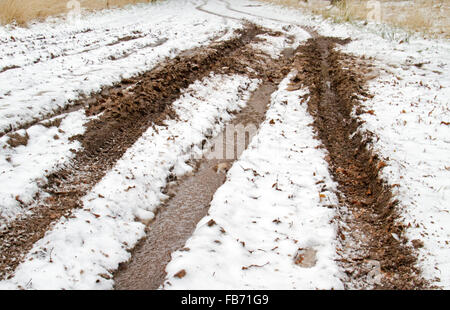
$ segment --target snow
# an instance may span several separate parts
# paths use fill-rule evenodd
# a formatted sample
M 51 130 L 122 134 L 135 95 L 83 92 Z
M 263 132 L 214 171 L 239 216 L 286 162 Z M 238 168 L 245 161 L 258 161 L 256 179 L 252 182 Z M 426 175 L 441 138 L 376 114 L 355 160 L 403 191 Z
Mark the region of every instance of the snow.
M 148 129 L 144 134 L 125 154 L 116 164 L 114 168 L 83 199 L 83 208 L 73 212 L 71 218 L 62 218 L 46 236 L 37 242 L 24 261 L 16 270 L 13 278 L 0 283 L 0 288 L 12 289 L 16 288 L 37 289 L 111 289 L 113 285 L 112 274 L 120 262 L 126 261 L 130 255 L 128 251 L 144 236 L 145 224 L 154 217 L 154 211 L 162 201 L 168 197 L 160 192 L 165 187 L 171 168 L 180 175 L 190 172 L 192 168 L 185 163 L 193 156 L 199 156 L 202 151 L 199 147 L 206 135 L 217 135 L 232 117 L 232 112 L 237 111 L 244 107 L 251 93 L 257 86 L 260 81 L 237 75 L 233 76 L 212 75 L 200 81 L 196 82 L 187 88 L 181 98 L 173 104 L 180 120 L 167 120 L 166 125 Z
M 369 131 L 375 134 L 376 139 L 371 146 L 384 160 L 387 164 L 382 173 L 383 178 L 394 187 L 394 197 L 399 200 L 398 209 L 401 213 L 401 222 L 407 226 L 406 235 L 410 241 L 418 239 L 424 242 L 424 247 L 419 249 L 419 260 L 418 267 L 423 271 L 423 276 L 433 284 L 446 289 L 450 288 L 450 209 L 448 203 L 450 195 L 450 125 L 450 73 L 448 69 L 450 62 L 450 42 L 442 40 L 426 40 L 419 37 L 405 37 L 402 33 L 384 38 L 384 34 L 374 32 L 380 25 L 372 25 L 372 29 L 359 29 L 345 24 L 341 25 L 324 24 L 320 34 L 352 37 L 352 42 L 341 49 L 345 52 L 367 58 L 372 57 L 372 62 L 379 71 L 380 76 L 369 82 L 368 87 L 374 98 L 362 103 L 369 113 L 358 116 L 364 121 L 361 131 Z
M 320 143 L 315 139 L 311 124 L 313 120 L 307 111 L 305 102 L 301 103 L 300 97 L 308 92 L 304 89 L 293 92 L 286 91 L 287 85 L 295 73 L 291 73 L 280 85 L 279 90 L 272 95 L 271 103 L 264 122 L 249 146 L 228 172 L 226 183 L 215 193 L 208 215 L 199 222 L 193 235 L 186 243 L 184 250 L 175 252 L 166 270 L 169 276 L 162 288 L 171 289 L 342 289 L 341 275 L 336 262 L 336 226 L 332 222 L 336 212 L 325 205 L 337 204 L 337 200 L 333 192 L 336 188 L 329 175 L 324 150 L 316 148 Z M 312 268 L 304 268 L 293 262 L 299 248 L 316 250 L 317 261 Z M 173 276 L 181 270 L 186 270 L 186 275 L 180 279 Z
M 83 16 L 76 22 L 68 23 L 63 19 L 55 19 L 51 22 L 34 24 L 27 28 L 0 27 L 0 70 L 12 66 L 20 67 L 0 73 L 0 132 L 40 118 L 71 104 L 81 94 L 87 94 L 125 78 L 150 69 L 167 57 L 173 58 L 184 50 L 208 44 L 214 36 L 221 31 L 229 35 L 235 29 L 243 27 L 241 23 L 231 21 L 223 22 L 212 16 L 196 10 L 194 1 L 172 1 L 162 4 L 144 4 L 123 9 L 109 10 Z M 135 39 L 118 41 L 128 36 Z
M 379 77 L 369 83 L 369 88 L 375 97 L 363 103 L 367 110 L 372 110 L 374 115 L 364 114 L 360 116 L 365 122 L 362 128 L 376 134 L 377 139 L 373 145 L 374 150 L 383 157 L 388 165 L 383 171 L 383 177 L 396 189 L 395 196 L 400 202 L 399 208 L 403 217 L 402 222 L 408 226 L 407 236 L 410 241 L 418 239 L 424 242 L 424 247 L 419 250 L 419 265 L 425 278 L 444 288 L 450 288 L 450 211 L 448 203 L 450 196 L 450 112 L 450 76 L 448 68 L 450 61 L 450 45 L 441 45 L 436 48 L 429 46 L 422 46 L 423 42 L 397 47 L 392 51 L 378 41 L 373 41 L 370 54 L 377 58 L 377 64 L 381 71 Z M 368 48 L 369 42 L 361 41 L 349 45 L 346 49 L 357 54 L 360 47 L 364 43 Z M 414 65 L 419 64 L 420 68 Z
M 80 94 L 88 94 L 122 79 L 150 69 L 167 57 L 174 57 L 183 50 L 206 44 L 220 32 L 224 36 L 216 40 L 230 39 L 234 35 L 233 30 L 243 26 L 236 22 L 224 23 L 196 10 L 192 2 L 175 3 L 173 1 L 163 5 L 156 4 L 135 6 L 126 9 L 110 10 L 88 14 L 75 23 L 68 23 L 60 18 L 56 18 L 46 23 L 36 23 L 27 28 L 0 27 L 0 69 L 14 65 L 21 67 L 0 73 L 0 131 L 19 126 L 43 117 L 73 103 L 72 99 L 79 98 Z M 0 193 L 0 228 L 18 216 L 29 212 L 19 203 L 31 204 L 39 189 L 38 182 L 41 186 L 47 182 L 45 176 L 59 169 L 73 157 L 73 152 L 69 149 L 77 150 L 80 146 L 76 142 L 68 143 L 70 137 L 84 132 L 84 125 L 87 118 L 79 112 L 59 115 L 66 118 L 60 128 L 65 133 L 60 133 L 56 127 L 48 129 L 40 125 L 30 127 L 26 131 L 30 137 L 29 145 L 12 149 L 6 143 L 9 137 L 5 135 L 0 140 L 0 182 L 2 186 Z M 174 23 L 174 19 L 186 10 L 191 11 L 188 17 Z M 136 39 L 121 42 L 118 40 L 128 36 Z M 11 132 L 25 135 L 24 129 Z M 52 139 L 57 133 L 59 140 Z
M 281 36 L 275 37 L 277 36 L 263 35 L 258 35 L 257 38 L 265 41 L 261 42 L 252 44 L 252 47 L 263 52 L 268 55 L 273 59 L 277 59 L 281 57 L 281 52 L 286 48 L 290 47 L 289 40 L 285 36 Z
M 69 138 L 75 135 L 83 133 L 85 129 L 83 126 L 87 119 L 82 110 L 70 113 L 64 114 L 31 127 L 26 130 L 21 130 L 14 132 L 22 136 L 28 135 L 29 137 L 27 145 L 21 145 L 13 148 L 7 143 L 10 138 L 7 134 L 0 138 L 0 184 L 2 184 L 2 189 L 0 192 L 0 228 L 8 222 L 28 211 L 23 208 L 19 201 L 25 204 L 29 204 L 33 203 L 35 194 L 39 191 L 39 186 L 45 184 L 46 180 L 45 176 L 60 169 L 68 163 L 69 159 L 74 157 L 74 152 L 81 147 L 79 141 L 70 141 Z M 62 119 L 61 123 L 59 127 L 53 126 L 49 127 L 43 126 L 56 119 Z

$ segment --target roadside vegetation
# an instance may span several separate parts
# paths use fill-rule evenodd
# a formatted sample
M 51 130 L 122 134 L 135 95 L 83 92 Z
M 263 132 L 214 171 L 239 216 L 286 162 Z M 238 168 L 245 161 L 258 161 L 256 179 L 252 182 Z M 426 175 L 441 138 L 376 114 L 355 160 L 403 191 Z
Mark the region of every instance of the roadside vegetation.
M 319 14 L 336 22 L 350 22 L 359 20 L 368 21 L 374 21 L 382 23 L 409 31 L 415 31 L 420 32 L 432 37 L 441 37 L 450 38 L 450 2 L 446 0 L 363 0 L 260 0 L 266 2 L 270 2 L 286 6 L 303 8 L 315 14 Z
M 155 0 L 81 0 L 75 1 L 67 0 L 0 0 L 0 23 L 5 24 L 16 23 L 23 26 L 27 24 L 27 22 L 34 20 L 41 20 L 51 16 L 67 13 L 72 10 L 77 8 L 77 1 L 80 5 L 80 10 L 95 10 L 119 7 L 130 4 L 153 2 Z

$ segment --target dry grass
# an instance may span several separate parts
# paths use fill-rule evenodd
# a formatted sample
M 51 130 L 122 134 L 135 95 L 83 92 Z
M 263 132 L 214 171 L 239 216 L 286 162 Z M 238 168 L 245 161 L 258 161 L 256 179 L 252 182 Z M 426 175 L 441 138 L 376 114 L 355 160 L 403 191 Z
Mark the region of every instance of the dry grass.
M 24 25 L 31 20 L 39 20 L 44 19 L 47 17 L 66 13 L 70 11 L 68 7 L 69 0 L 0 0 L 0 24 L 7 24 L 15 22 L 20 25 Z M 151 2 L 155 0 L 79 0 L 82 10 L 95 10 L 109 8 L 120 7 L 129 4 Z
M 319 14 L 332 19 L 337 22 L 357 20 L 375 20 L 371 17 L 379 18 L 378 22 L 401 28 L 410 31 L 417 31 L 432 37 L 441 37 L 450 38 L 450 0 L 382 0 L 376 1 L 380 9 L 377 15 L 374 7 L 369 0 L 346 0 L 336 1 L 336 5 L 330 6 L 330 1 L 324 0 L 260 0 L 262 1 L 275 3 L 291 7 L 299 7 L 310 11 L 315 14 Z

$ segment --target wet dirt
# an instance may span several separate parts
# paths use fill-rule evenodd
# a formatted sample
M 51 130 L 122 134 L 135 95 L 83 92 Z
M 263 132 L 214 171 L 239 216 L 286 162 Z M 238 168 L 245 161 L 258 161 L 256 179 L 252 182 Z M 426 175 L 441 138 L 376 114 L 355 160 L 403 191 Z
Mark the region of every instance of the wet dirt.
M 408 246 L 406 237 L 402 234 L 405 228 L 399 220 L 399 214 L 396 208 L 397 203 L 392 194 L 390 186 L 380 177 L 380 170 L 386 165 L 373 151 L 366 147 L 370 140 L 369 134 L 363 136 L 358 130 L 360 124 L 357 118 L 352 116 L 353 109 L 357 114 L 365 112 L 359 104 L 360 100 L 371 96 L 365 88 L 366 77 L 371 70 L 369 65 L 352 56 L 343 54 L 335 49 L 336 44 L 346 44 L 349 40 L 335 38 L 316 36 L 298 48 L 294 65 L 298 73 L 292 81 L 292 88 L 307 86 L 311 92 L 303 98 L 302 104 L 308 104 L 308 111 L 314 118 L 314 126 L 317 136 L 322 142 L 328 153 L 327 159 L 332 177 L 338 182 L 339 214 L 337 219 L 341 248 L 337 250 L 341 257 L 340 263 L 350 281 L 344 281 L 347 288 L 410 289 L 423 289 L 427 286 L 415 265 L 417 258 L 412 248 Z
M 241 74 L 273 81 L 281 78 L 280 70 L 273 70 L 273 64 L 267 63 L 268 56 L 256 53 L 249 44 L 260 41 L 256 36 L 260 34 L 279 35 L 249 24 L 243 30 L 238 30 L 235 37 L 226 41 L 214 42 L 207 47 L 188 50 L 173 59 L 167 60 L 154 69 L 133 78 L 123 80 L 119 83 L 87 98 L 77 104 L 85 106 L 87 115 L 97 115 L 98 117 L 87 124 L 85 134 L 73 137 L 81 142 L 83 149 L 75 154 L 75 158 L 68 167 L 47 176 L 47 183 L 42 186 L 42 191 L 51 195 L 44 199 L 38 194 L 35 198 L 36 203 L 30 206 L 23 205 L 32 211 L 32 215 L 26 215 L 8 224 L 6 228 L 0 232 L 0 279 L 8 278 L 34 244 L 63 216 L 70 218 L 72 210 L 82 207 L 81 199 L 114 165 L 122 156 L 149 127 L 156 124 L 161 125 L 165 119 L 177 117 L 171 107 L 171 103 L 180 97 L 183 90 L 195 81 L 204 78 L 212 72 L 219 74 Z

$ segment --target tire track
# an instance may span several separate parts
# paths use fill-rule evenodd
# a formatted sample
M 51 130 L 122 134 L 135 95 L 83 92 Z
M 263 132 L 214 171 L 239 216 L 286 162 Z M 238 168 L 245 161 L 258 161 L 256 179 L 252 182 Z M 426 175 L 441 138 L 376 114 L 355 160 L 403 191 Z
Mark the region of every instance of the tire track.
M 351 115 L 352 107 L 359 107 L 354 92 L 362 97 L 370 96 L 362 87 L 365 83 L 363 74 L 354 70 L 345 73 L 339 62 L 347 62 L 347 68 L 352 68 L 356 65 L 347 57 L 334 51 L 334 43 L 346 43 L 338 38 L 324 38 L 311 28 L 296 22 L 267 17 L 235 9 L 226 0 L 220 0 L 230 11 L 254 17 L 282 23 L 298 25 L 314 37 L 303 47 L 299 48 L 297 55 L 297 64 L 300 72 L 294 83 L 306 83 L 312 92 L 309 103 L 311 113 L 316 119 L 315 126 L 319 136 L 330 154 L 330 170 L 340 185 L 342 200 L 340 224 L 340 237 L 343 250 L 338 249 L 343 269 L 350 279 L 347 288 L 363 288 L 372 287 L 386 289 L 416 289 L 425 288 L 429 285 L 421 276 L 421 271 L 415 267 L 417 260 L 417 252 L 407 245 L 408 240 L 401 234 L 406 228 L 399 220 L 399 214 L 396 208 L 397 203 L 390 189 L 378 174 L 384 165 L 378 156 L 365 148 L 367 142 L 357 131 L 359 124 Z M 342 207 L 350 209 L 350 213 L 346 212 Z
M 231 19 L 239 21 L 242 21 L 242 19 L 229 16 L 225 15 L 215 12 L 204 9 L 207 3 L 205 0 L 203 4 L 196 7 L 196 9 L 200 11 L 208 14 L 213 15 L 227 19 Z
M 121 290 L 144 289 L 158 289 L 166 277 L 165 267 L 170 261 L 172 253 L 182 248 L 187 240 L 192 234 L 198 222 L 206 215 L 215 192 L 225 181 L 226 171 L 245 149 L 238 148 L 234 139 L 224 139 L 224 153 L 234 149 L 234 155 L 233 159 L 226 156 L 224 160 L 218 159 L 208 159 L 207 155 L 201 160 L 197 161 L 195 174 L 179 180 L 176 184 L 168 187 L 165 191 L 172 196 L 159 210 L 153 222 L 149 225 L 146 237 L 133 250 L 130 261 L 122 264 L 114 276 L 115 284 L 115 289 Z M 255 126 L 255 130 L 265 118 L 265 112 L 270 102 L 271 94 L 277 90 L 277 85 L 289 71 L 293 57 L 293 52 L 288 49 L 283 52 L 283 58 L 277 61 L 269 60 L 265 63 L 271 76 L 262 76 L 263 82 L 259 88 L 253 93 L 245 108 L 237 114 L 231 122 L 231 126 Z M 247 63 L 254 54 L 250 52 L 246 54 Z M 245 147 L 249 144 L 252 137 L 250 133 Z M 223 137 L 227 137 L 227 133 L 223 131 Z
M 76 154 L 69 167 L 47 176 L 48 183 L 42 187 L 42 194 L 36 197 L 36 203 L 30 207 L 32 215 L 20 218 L 8 224 L 7 228 L 0 233 L 0 278 L 4 279 L 11 275 L 35 242 L 43 237 L 45 233 L 63 216 L 70 217 L 72 209 L 81 208 L 81 199 L 114 165 L 150 125 L 159 124 L 167 118 L 175 118 L 171 105 L 181 94 L 182 90 L 195 81 L 207 76 L 210 72 L 223 71 L 246 74 L 249 63 L 239 61 L 243 53 L 242 48 L 255 41 L 258 34 L 267 33 L 262 29 L 249 24 L 245 29 L 237 31 L 236 37 L 227 41 L 212 44 L 207 47 L 190 50 L 150 71 L 131 79 L 126 79 L 117 85 L 95 95 L 84 102 L 87 114 L 99 116 L 87 124 L 85 134 L 73 138 L 82 142 L 83 149 Z M 272 75 L 263 64 L 258 57 L 253 57 L 254 67 L 260 76 Z
M 81 99 L 75 100 L 70 104 L 62 108 L 56 109 L 56 110 L 41 117 L 28 122 L 23 123 L 19 125 L 13 126 L 0 132 L 0 138 L 5 135 L 13 133 L 16 131 L 24 129 L 26 130 L 31 127 L 35 125 L 43 122 L 47 120 L 61 115 L 79 110 L 84 108 L 87 102 L 91 98 L 86 98 L 83 94 Z M 147 48 L 149 47 L 154 48 L 162 45 L 169 40 L 166 38 L 162 38 L 153 43 L 149 43 L 141 48 Z M 131 56 L 139 50 L 135 50 L 125 54 L 120 57 L 111 58 L 113 61 L 125 58 Z M 71 56 L 85 53 L 105 47 L 100 45 L 100 47 L 89 49 L 70 55 Z M 21 68 L 19 67 L 13 67 L 9 69 Z M 106 90 L 112 87 L 105 87 Z M 109 57 L 113 57 L 111 54 Z
M 292 82 L 292 88 L 307 86 L 311 92 L 302 99 L 308 104 L 308 111 L 315 118 L 314 127 L 320 140 L 329 153 L 328 160 L 331 173 L 338 184 L 338 196 L 341 204 L 338 208 L 340 215 L 337 221 L 339 225 L 339 235 L 342 249 L 338 249 L 342 266 L 351 281 L 345 284 L 347 288 L 408 289 L 422 289 L 427 287 L 427 283 L 421 276 L 421 272 L 415 266 L 417 257 L 413 249 L 407 245 L 408 240 L 403 234 L 406 227 L 399 221 L 400 217 L 396 206 L 398 202 L 394 198 L 390 188 L 380 175 L 380 170 L 386 165 L 374 152 L 365 147 L 369 142 L 358 130 L 360 123 L 351 115 L 354 108 L 361 110 L 358 99 L 371 96 L 364 88 L 365 80 L 363 63 L 356 63 L 355 59 L 334 50 L 335 44 L 346 44 L 349 40 L 316 36 L 298 49 L 295 63 L 298 73 Z

